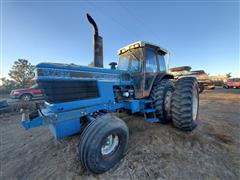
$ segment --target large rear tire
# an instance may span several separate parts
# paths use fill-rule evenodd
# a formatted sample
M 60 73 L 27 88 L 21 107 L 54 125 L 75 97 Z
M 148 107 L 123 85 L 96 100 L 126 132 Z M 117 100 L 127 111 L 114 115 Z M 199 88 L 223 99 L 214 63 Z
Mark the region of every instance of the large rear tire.
M 153 102 L 153 106 L 156 110 L 156 115 L 159 120 L 159 122 L 165 124 L 171 122 L 171 100 L 172 94 L 174 90 L 173 84 L 171 80 L 167 79 L 164 79 L 159 82 L 155 83 L 152 89 L 150 96 Z
M 128 139 L 129 133 L 128 128 L 124 122 L 118 118 L 114 116 L 108 115 L 104 115 L 98 117 L 94 120 L 86 127 L 81 136 L 79 147 L 79 153 L 81 164 L 88 170 L 94 173 L 99 174 L 105 172 L 111 168 L 123 158 L 127 151 Z
M 193 77 L 185 77 L 178 80 L 175 85 L 175 90 L 172 97 L 172 105 L 171 103 L 172 111 L 172 118 L 174 126 L 184 131 L 191 131 L 197 126 L 197 122 L 199 103 L 199 94 L 198 89 L 199 91 L 197 79 Z

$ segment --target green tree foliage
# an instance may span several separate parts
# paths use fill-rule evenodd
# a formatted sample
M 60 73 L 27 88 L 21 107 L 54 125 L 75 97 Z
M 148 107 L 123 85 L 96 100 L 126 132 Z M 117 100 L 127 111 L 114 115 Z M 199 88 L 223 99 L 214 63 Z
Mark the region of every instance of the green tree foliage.
M 18 60 L 14 62 L 14 64 L 8 74 L 11 79 L 1 78 L 3 85 L 2 89 L 4 89 L 4 91 L 9 92 L 14 89 L 23 88 L 27 88 L 33 85 L 36 82 L 33 80 L 34 76 L 34 72 L 35 66 L 28 62 L 27 60 L 23 59 L 18 59 Z
M 14 62 L 14 64 L 8 74 L 12 80 L 16 85 L 17 86 L 22 87 L 20 88 L 25 88 L 30 86 L 34 84 L 33 77 L 34 79 L 34 72 L 35 66 L 28 62 L 28 60 L 22 59 L 18 59 L 18 60 Z
M 15 89 L 20 88 L 20 86 L 16 84 L 13 80 L 5 79 L 7 78 L 3 78 L 1 79 L 3 84 L 3 88 L 1 89 L 1 93 L 8 93 L 12 90 Z
M 230 73 L 227 73 L 226 76 L 228 79 L 232 77 L 231 75 L 231 71 Z

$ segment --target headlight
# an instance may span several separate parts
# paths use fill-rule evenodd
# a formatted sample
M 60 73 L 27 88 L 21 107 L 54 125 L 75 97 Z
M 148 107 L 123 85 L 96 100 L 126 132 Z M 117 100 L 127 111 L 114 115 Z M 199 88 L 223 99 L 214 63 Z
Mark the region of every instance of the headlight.
M 127 97 L 129 97 L 130 93 L 129 95 L 129 92 L 123 92 L 122 96 Z

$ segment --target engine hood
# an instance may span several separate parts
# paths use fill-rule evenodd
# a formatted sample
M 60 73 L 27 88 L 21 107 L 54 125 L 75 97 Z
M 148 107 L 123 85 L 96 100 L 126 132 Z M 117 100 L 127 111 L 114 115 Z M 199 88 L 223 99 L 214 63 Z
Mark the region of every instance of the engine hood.
M 71 64 L 48 63 L 41 63 L 36 66 L 36 72 L 35 74 L 37 79 L 46 78 L 82 78 L 102 80 L 116 81 L 117 80 L 126 81 L 130 81 L 131 80 L 130 75 L 128 72 L 120 70 L 109 69 L 94 67 L 89 67 Z

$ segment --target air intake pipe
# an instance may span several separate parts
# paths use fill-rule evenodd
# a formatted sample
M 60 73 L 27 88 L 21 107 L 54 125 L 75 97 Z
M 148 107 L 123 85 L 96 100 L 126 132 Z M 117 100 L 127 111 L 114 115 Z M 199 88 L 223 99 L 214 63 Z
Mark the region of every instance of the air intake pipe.
M 103 41 L 101 36 L 99 36 L 98 32 L 98 28 L 96 23 L 93 19 L 89 14 L 87 14 L 87 18 L 90 24 L 92 25 L 94 33 L 93 44 L 94 63 L 94 66 L 97 67 L 103 67 Z

